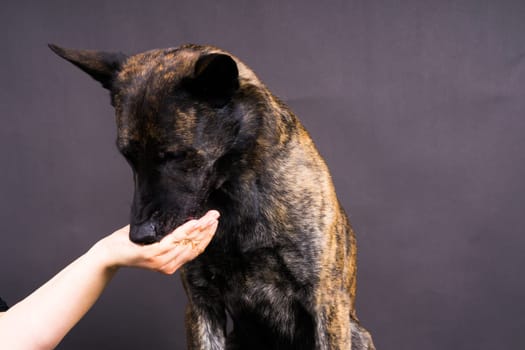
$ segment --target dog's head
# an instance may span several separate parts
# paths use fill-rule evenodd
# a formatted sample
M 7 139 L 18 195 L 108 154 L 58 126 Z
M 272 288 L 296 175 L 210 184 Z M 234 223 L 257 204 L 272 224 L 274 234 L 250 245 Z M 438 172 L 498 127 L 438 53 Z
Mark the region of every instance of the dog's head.
M 110 91 L 112 104 L 115 108 L 118 133 L 116 145 L 133 170 L 135 189 L 131 213 L 131 224 L 130 239 L 138 243 L 151 243 L 159 240 L 182 222 L 202 214 L 207 208 L 209 195 L 228 180 L 228 170 L 234 162 L 235 157 L 248 147 L 253 138 L 242 130 L 247 129 L 242 104 L 236 102 L 240 93 L 240 70 L 251 79 L 256 79 L 244 65 L 227 53 L 211 47 L 188 45 L 173 49 L 154 50 L 132 56 L 98 51 L 65 49 L 50 44 L 52 50 L 90 75 Z

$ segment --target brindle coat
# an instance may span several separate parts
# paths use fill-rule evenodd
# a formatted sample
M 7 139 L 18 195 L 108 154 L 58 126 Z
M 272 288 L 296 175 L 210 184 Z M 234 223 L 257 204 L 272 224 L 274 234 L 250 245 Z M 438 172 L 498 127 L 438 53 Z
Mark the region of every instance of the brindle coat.
M 293 113 L 263 85 L 253 72 L 237 58 L 219 49 L 207 46 L 185 45 L 178 48 L 154 50 L 132 56 L 97 51 L 64 49 L 50 44 L 51 49 L 89 74 L 110 91 L 118 127 L 117 146 L 133 168 L 135 191 L 131 214 L 130 240 L 141 243 L 152 243 L 189 218 L 199 216 L 209 209 L 217 209 L 221 214 L 220 226 L 212 242 L 203 254 L 183 268 L 182 277 L 189 300 L 186 318 L 189 349 L 374 349 L 369 333 L 359 325 L 354 308 L 356 289 L 356 246 L 354 233 L 336 195 L 328 169 L 307 132 Z M 227 334 L 227 313 L 233 321 L 233 330 Z

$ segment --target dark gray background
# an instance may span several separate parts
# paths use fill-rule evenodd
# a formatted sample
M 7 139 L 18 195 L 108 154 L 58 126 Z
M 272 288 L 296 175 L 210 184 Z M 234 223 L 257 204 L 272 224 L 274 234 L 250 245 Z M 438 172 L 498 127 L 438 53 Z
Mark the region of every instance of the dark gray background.
M 131 172 L 114 147 L 116 130 L 107 92 L 85 74 L 52 54 L 45 44 L 51 42 L 70 47 L 120 50 L 130 53 L 191 42 L 212 44 L 231 51 L 252 67 L 273 92 L 289 103 L 305 124 L 331 168 L 338 194 L 358 232 L 359 258 L 358 315 L 374 337 L 378 349 L 506 349 L 522 347 L 525 342 L 524 265 L 525 136 L 525 2 L 501 0 L 443 1 L 106 1 L 3 1 L 0 17 L 1 40 L 0 209 L 0 293 L 11 305 L 31 292 L 98 239 L 127 223 L 132 187 Z M 178 277 L 130 269 L 121 271 L 92 310 L 67 337 L 59 349 L 184 349 L 183 312 L 186 299 Z

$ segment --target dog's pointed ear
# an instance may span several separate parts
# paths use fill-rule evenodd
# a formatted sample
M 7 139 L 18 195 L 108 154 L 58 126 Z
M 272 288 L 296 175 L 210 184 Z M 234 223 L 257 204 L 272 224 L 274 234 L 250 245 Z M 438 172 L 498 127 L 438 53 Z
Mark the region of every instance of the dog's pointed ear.
M 233 95 L 239 87 L 239 73 L 236 63 L 230 55 L 216 53 L 202 55 L 197 61 L 195 65 L 193 76 L 190 80 L 190 87 L 197 96 L 206 100 L 216 107 L 222 107 L 230 101 Z
M 88 74 L 93 78 L 101 83 L 104 88 L 111 89 L 113 79 L 116 73 L 120 69 L 122 64 L 128 57 L 122 53 L 115 53 L 91 50 L 80 50 L 63 48 L 53 44 L 48 44 L 49 48 L 59 56 L 70 62 Z

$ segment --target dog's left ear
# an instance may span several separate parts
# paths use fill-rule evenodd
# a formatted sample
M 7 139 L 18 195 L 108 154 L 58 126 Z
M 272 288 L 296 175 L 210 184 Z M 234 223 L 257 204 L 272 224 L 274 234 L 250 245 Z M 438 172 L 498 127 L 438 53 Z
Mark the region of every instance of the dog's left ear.
M 239 74 L 236 62 L 229 55 L 217 53 L 206 54 L 200 57 L 195 64 L 193 76 L 188 81 L 190 90 L 198 97 L 204 99 L 215 107 L 222 107 L 230 101 L 233 95 L 239 87 Z
M 66 49 L 49 43 L 49 48 L 59 56 L 74 64 L 93 78 L 101 83 L 104 88 L 111 89 L 114 77 L 120 68 L 122 64 L 128 57 L 122 53 L 115 53 L 91 50 L 86 50 Z

